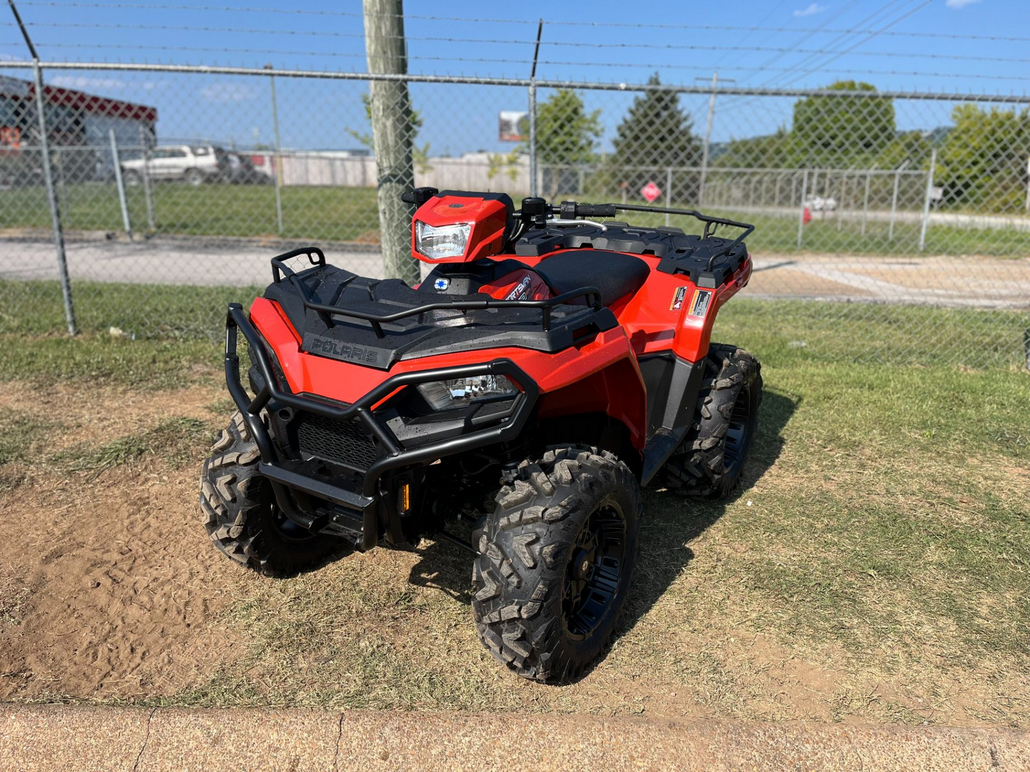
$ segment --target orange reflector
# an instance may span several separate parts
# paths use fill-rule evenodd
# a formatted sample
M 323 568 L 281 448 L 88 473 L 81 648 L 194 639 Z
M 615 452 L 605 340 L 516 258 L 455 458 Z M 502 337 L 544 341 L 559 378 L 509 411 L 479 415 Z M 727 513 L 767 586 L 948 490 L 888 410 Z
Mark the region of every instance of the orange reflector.
M 401 489 L 402 511 L 407 512 L 410 508 L 410 486 L 408 483 L 404 483 Z

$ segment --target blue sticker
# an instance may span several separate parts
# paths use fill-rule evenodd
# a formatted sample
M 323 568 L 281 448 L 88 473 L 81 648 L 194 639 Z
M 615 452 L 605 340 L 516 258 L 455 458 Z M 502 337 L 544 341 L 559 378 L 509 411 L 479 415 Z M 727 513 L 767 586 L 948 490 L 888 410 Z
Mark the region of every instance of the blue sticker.
M 450 280 L 446 278 L 437 278 L 434 283 L 434 288 L 437 290 L 446 290 L 449 286 Z

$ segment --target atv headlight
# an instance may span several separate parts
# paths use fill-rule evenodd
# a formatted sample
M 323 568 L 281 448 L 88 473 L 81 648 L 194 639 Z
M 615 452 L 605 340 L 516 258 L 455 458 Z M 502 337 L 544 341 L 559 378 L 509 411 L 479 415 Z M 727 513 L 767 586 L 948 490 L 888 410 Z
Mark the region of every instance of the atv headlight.
M 416 251 L 429 259 L 434 260 L 464 255 L 472 227 L 472 223 L 459 223 L 437 227 L 429 225 L 421 221 L 415 221 Z
M 516 395 L 518 391 L 514 384 L 505 376 L 481 375 L 449 380 L 428 382 L 418 385 L 417 389 L 434 410 L 445 410 L 468 406 L 473 400 L 491 397 Z

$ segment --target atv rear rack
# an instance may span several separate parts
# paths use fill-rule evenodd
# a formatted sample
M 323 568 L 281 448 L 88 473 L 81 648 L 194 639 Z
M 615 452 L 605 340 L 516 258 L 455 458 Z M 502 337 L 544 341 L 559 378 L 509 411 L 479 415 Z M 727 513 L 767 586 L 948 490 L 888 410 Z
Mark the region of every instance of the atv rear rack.
M 295 489 L 338 505 L 354 514 L 351 530 L 361 533 L 363 548 L 373 548 L 378 533 L 377 524 L 380 481 L 387 472 L 518 438 L 540 394 L 536 383 L 508 358 L 466 365 L 406 372 L 389 377 L 354 403 L 344 406 L 292 393 L 276 379 L 271 359 L 259 333 L 240 304 L 230 303 L 227 311 L 224 356 L 225 377 L 229 392 L 244 418 L 260 454 L 260 471 L 271 483 L 278 505 L 289 517 L 305 527 L 317 530 L 324 526 L 298 511 L 287 489 Z M 372 408 L 399 390 L 425 382 L 470 377 L 480 375 L 502 375 L 510 379 L 520 391 L 510 412 L 500 424 L 485 427 L 445 440 L 404 448 L 389 427 L 376 418 Z M 261 411 L 273 401 L 280 405 L 338 420 L 356 419 L 379 441 L 384 452 L 364 474 L 360 492 L 341 487 L 331 479 L 304 474 L 280 456 L 261 417 Z M 262 381 L 260 390 L 252 399 L 241 382 L 237 340 L 240 332 L 246 340 Z
M 540 300 L 502 300 L 491 298 L 432 302 L 388 314 L 379 314 L 344 309 L 314 301 L 305 285 L 295 271 L 285 265 L 284 260 L 306 255 L 313 266 L 320 267 L 326 264 L 324 253 L 317 247 L 303 247 L 280 255 L 271 260 L 274 283 L 279 284 L 284 277 L 299 291 L 304 307 L 316 312 L 328 328 L 334 326 L 333 316 L 351 318 L 369 322 L 377 337 L 381 339 L 386 335 L 381 325 L 436 310 L 453 310 L 465 313 L 469 311 L 510 308 L 540 309 L 542 313 L 542 327 L 544 332 L 551 331 L 551 309 L 581 297 L 585 298 L 592 309 L 598 311 L 603 308 L 599 290 L 593 286 L 582 287 L 548 299 Z

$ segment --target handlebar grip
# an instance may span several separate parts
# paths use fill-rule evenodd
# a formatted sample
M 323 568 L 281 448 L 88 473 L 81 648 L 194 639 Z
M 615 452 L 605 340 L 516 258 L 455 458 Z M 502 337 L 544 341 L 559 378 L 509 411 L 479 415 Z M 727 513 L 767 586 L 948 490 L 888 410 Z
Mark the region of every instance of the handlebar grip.
M 558 209 L 558 212 L 562 218 L 573 219 L 579 217 L 611 217 L 616 215 L 616 207 L 612 204 L 580 204 L 574 201 L 563 201 Z
M 609 204 L 592 205 L 588 204 L 586 205 L 577 205 L 577 215 L 584 217 L 613 217 L 616 213 L 615 205 Z

